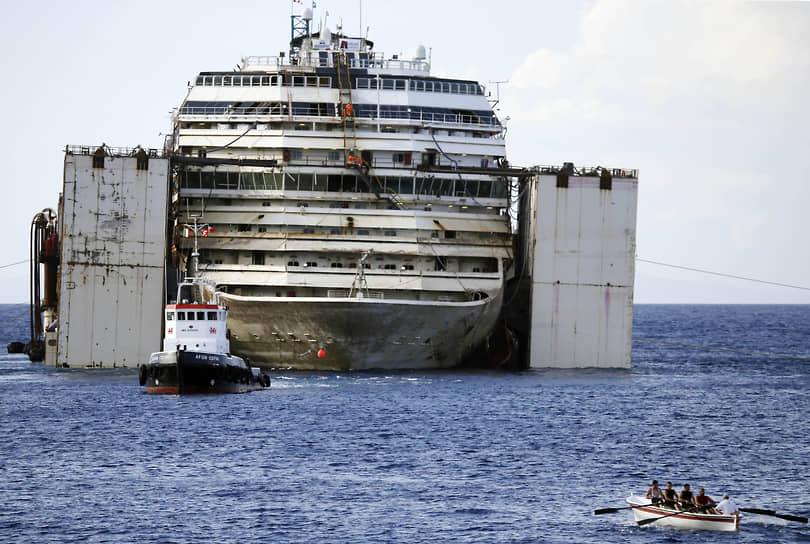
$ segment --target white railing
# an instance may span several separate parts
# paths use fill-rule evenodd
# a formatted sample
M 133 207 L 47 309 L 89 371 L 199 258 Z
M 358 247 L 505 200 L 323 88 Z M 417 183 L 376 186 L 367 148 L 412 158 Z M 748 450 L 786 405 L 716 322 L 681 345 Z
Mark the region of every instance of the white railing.
M 416 121 L 425 124 L 435 123 L 469 127 L 492 128 L 502 129 L 501 125 L 495 116 L 488 119 L 473 115 L 416 111 L 408 112 L 381 112 L 378 118 L 375 111 L 369 115 L 357 114 L 356 121 L 395 121 L 399 122 Z M 223 122 L 230 121 L 282 121 L 289 120 L 291 116 L 286 113 L 281 114 L 261 113 L 257 111 L 248 113 L 245 108 L 235 109 L 224 106 L 184 106 L 179 113 L 179 118 L 194 117 L 206 117 Z M 339 122 L 341 118 L 333 116 L 294 115 L 291 120 L 296 121 L 327 122 L 332 121 Z M 250 108 L 254 110 L 259 110 L 262 108 Z
M 252 68 L 263 68 L 269 66 L 280 68 L 301 67 L 334 67 L 334 55 L 340 53 L 336 51 L 317 51 L 310 51 L 308 55 L 300 55 L 292 57 L 274 56 L 248 56 L 242 58 L 242 70 L 248 71 Z M 384 53 L 376 52 L 361 55 L 356 52 L 348 56 L 349 66 L 353 68 L 373 68 L 430 74 L 430 63 L 424 60 L 406 60 L 393 57 L 386 59 Z
M 331 289 L 327 291 L 327 298 L 350 298 L 351 293 L 351 289 Z M 367 292 L 363 291 L 363 298 L 368 298 L 373 299 L 384 300 L 385 298 L 384 292 L 380 291 L 369 291 Z
M 123 147 L 112 147 L 102 144 L 106 156 L 119 157 L 135 157 L 143 150 L 149 158 L 163 158 L 165 154 L 161 150 L 150 148 L 145 149 L 138 147 L 133 148 Z M 72 155 L 92 155 L 102 146 L 96 145 L 66 145 L 65 152 Z
M 543 165 L 535 166 L 534 169 L 541 174 L 555 175 L 560 172 L 567 172 L 570 176 L 583 177 L 597 177 L 606 171 L 614 178 L 638 178 L 638 169 L 612 168 L 598 166 L 596 167 L 576 167 L 573 165 L 564 164 L 563 166 L 553 166 Z

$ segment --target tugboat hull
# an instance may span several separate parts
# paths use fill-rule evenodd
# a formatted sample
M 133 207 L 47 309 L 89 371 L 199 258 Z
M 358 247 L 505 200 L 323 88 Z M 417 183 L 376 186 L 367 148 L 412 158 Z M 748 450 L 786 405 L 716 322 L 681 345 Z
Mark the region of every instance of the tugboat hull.
M 151 355 L 149 363 L 141 366 L 139 370 L 140 384 L 146 387 L 146 393 L 179 394 L 241 393 L 258 390 L 270 385 L 270 377 L 247 364 L 242 358 L 231 355 L 216 353 L 194 352 L 178 350 L 171 352 L 156 352 Z

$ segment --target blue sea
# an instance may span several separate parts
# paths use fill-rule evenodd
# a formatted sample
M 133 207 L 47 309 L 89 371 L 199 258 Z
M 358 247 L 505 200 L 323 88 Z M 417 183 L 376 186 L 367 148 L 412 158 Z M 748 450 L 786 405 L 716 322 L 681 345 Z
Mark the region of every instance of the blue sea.
M 757 515 L 744 515 L 739 533 L 700 533 L 636 525 L 629 510 L 595 517 L 594 509 L 623 506 L 629 492 L 643 493 L 653 479 L 701 487 L 717 500 L 726 492 L 741 506 L 809 516 L 810 504 L 810 306 L 637 305 L 635 312 L 632 370 L 533 370 L 516 374 L 490 371 L 331 373 L 276 372 L 270 389 L 242 395 L 182 396 L 144 395 L 135 371 L 54 369 L 31 363 L 22 355 L 0 355 L 0 542 L 175 543 L 379 543 L 536 543 L 810 542 L 809 526 Z M 0 306 L 0 341 L 26 340 L 27 318 L 8 324 L 25 306 Z M 710 350 L 692 346 L 722 347 L 740 351 Z

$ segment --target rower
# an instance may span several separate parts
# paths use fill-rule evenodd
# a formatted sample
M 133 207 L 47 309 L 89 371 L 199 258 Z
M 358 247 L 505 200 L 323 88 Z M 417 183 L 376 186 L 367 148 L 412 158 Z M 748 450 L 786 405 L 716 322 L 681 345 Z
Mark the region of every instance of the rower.
M 717 514 L 717 511 L 713 507 L 716 503 L 713 499 L 705 494 L 705 489 L 700 487 L 698 494 L 694 500 L 695 504 L 699 506 L 699 511 L 702 513 Z
M 664 496 L 663 492 L 660 488 L 657 480 L 653 480 L 652 485 L 647 491 L 646 498 L 651 499 L 653 505 L 657 505 L 664 502 Z
M 663 490 L 664 500 L 664 506 L 671 509 L 675 510 L 679 510 L 677 502 L 677 493 L 672 486 L 672 482 L 667 482 L 667 487 Z
M 684 484 L 683 490 L 681 492 L 679 496 L 679 502 L 682 509 L 690 509 L 696 506 L 694 499 L 694 494 L 690 490 L 690 484 Z

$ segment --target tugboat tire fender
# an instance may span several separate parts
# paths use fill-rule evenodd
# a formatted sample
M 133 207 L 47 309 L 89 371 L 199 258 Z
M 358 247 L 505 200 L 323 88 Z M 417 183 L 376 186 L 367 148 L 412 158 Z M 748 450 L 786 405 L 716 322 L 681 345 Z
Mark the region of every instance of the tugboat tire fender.
M 139 382 L 140 386 L 144 386 L 146 384 L 147 378 L 147 370 L 146 365 L 140 365 L 139 370 Z

